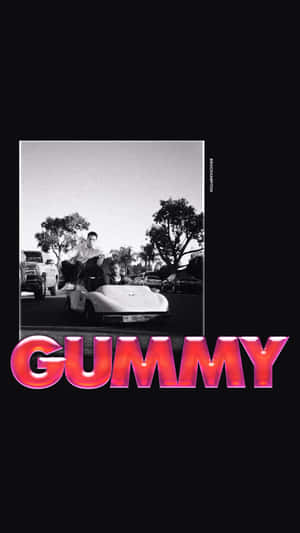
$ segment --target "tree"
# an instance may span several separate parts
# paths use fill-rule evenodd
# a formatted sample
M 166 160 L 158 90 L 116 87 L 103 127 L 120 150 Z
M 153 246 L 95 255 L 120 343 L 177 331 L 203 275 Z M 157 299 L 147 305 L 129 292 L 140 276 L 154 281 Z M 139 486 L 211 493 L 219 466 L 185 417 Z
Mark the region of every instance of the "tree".
M 160 256 L 167 265 L 177 268 L 181 258 L 190 242 L 195 239 L 202 248 L 204 244 L 203 217 L 203 213 L 197 214 L 194 207 L 190 205 L 187 200 L 183 198 L 176 200 L 171 199 L 160 201 L 161 208 L 152 216 L 155 223 L 145 234 L 149 237 L 151 245 L 155 246 Z
M 112 260 L 117 260 L 120 264 L 124 266 L 127 272 L 131 265 L 135 260 L 137 254 L 134 253 L 132 247 L 128 246 L 129 247 L 120 247 L 120 249 L 116 249 L 110 250 L 110 253 L 112 257 Z
M 61 218 L 46 217 L 46 220 L 41 223 L 42 231 L 35 234 L 38 244 L 42 251 L 47 252 L 52 251 L 56 256 L 60 265 L 62 252 L 68 251 L 78 244 L 80 240 L 84 240 L 80 234 L 82 230 L 88 230 L 90 223 L 84 218 L 77 213 L 74 213 Z
M 140 258 L 144 261 L 146 270 L 150 269 L 151 267 L 151 263 L 154 261 L 155 257 L 155 252 L 154 247 L 152 243 L 147 243 L 147 244 L 141 247 L 141 252 L 138 254 Z

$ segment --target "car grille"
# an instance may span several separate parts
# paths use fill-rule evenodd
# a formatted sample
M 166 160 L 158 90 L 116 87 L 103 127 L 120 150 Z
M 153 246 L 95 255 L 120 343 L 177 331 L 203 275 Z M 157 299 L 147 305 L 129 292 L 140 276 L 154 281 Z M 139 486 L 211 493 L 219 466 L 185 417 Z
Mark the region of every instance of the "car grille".
M 35 279 L 38 275 L 39 274 L 36 268 L 28 267 L 30 268 L 26 267 L 23 272 L 24 274 L 25 279 L 29 280 L 31 279 Z

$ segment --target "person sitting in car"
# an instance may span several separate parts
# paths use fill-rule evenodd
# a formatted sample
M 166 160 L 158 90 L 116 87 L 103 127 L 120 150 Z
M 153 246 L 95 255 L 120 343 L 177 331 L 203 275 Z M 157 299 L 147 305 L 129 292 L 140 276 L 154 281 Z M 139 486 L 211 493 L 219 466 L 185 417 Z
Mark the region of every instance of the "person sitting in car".
M 105 277 L 106 284 L 115 285 L 119 285 L 128 284 L 130 283 L 130 279 L 126 276 L 126 272 L 124 268 L 122 269 L 118 261 L 113 261 L 111 265 L 110 273 L 106 274 Z

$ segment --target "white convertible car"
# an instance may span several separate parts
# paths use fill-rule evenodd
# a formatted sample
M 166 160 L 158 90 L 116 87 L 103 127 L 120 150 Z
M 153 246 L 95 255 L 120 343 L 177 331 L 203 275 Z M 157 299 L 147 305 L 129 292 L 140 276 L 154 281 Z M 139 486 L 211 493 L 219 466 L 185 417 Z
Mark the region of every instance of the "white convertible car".
M 152 291 L 148 286 L 140 285 L 103 285 L 92 291 L 87 291 L 84 287 L 69 291 L 66 300 L 66 307 L 67 311 L 81 313 L 85 318 L 87 322 L 115 321 L 124 323 L 133 322 L 144 322 L 160 316 L 167 316 L 169 307 L 168 299 L 163 295 L 157 292 Z

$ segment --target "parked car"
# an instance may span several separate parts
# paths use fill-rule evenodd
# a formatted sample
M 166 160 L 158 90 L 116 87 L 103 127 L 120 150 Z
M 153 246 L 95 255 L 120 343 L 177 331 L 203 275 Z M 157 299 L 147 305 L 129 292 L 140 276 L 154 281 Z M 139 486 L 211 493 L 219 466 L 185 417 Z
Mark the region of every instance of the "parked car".
M 167 279 L 162 282 L 162 291 L 165 292 L 184 293 L 188 293 L 199 294 L 202 289 L 202 281 L 194 276 L 186 272 L 186 270 L 180 270 L 175 273 L 170 275 Z
M 83 315 L 88 323 L 99 323 L 103 321 L 114 321 L 123 323 L 134 322 L 144 322 L 155 318 L 168 316 L 168 310 L 169 306 L 167 298 L 164 295 L 155 293 L 147 286 L 129 285 L 103 285 L 94 290 L 89 291 L 83 287 L 68 291 L 65 308 L 69 312 L 75 312 Z
M 134 276 L 132 280 L 133 282 L 133 284 L 138 285 L 143 285 L 144 283 L 144 274 L 140 274 L 135 276 Z
M 157 273 L 150 271 L 149 272 L 145 272 L 143 279 L 144 284 L 151 288 L 152 289 L 158 289 L 158 291 L 161 287 L 162 282 L 161 278 Z
M 38 251 L 22 251 L 22 260 L 20 266 L 20 290 L 23 291 L 33 292 L 36 299 L 41 300 L 45 298 L 46 292 L 49 289 L 50 294 L 55 295 L 57 290 L 59 274 L 54 259 L 49 259 L 44 262 L 42 253 Z

